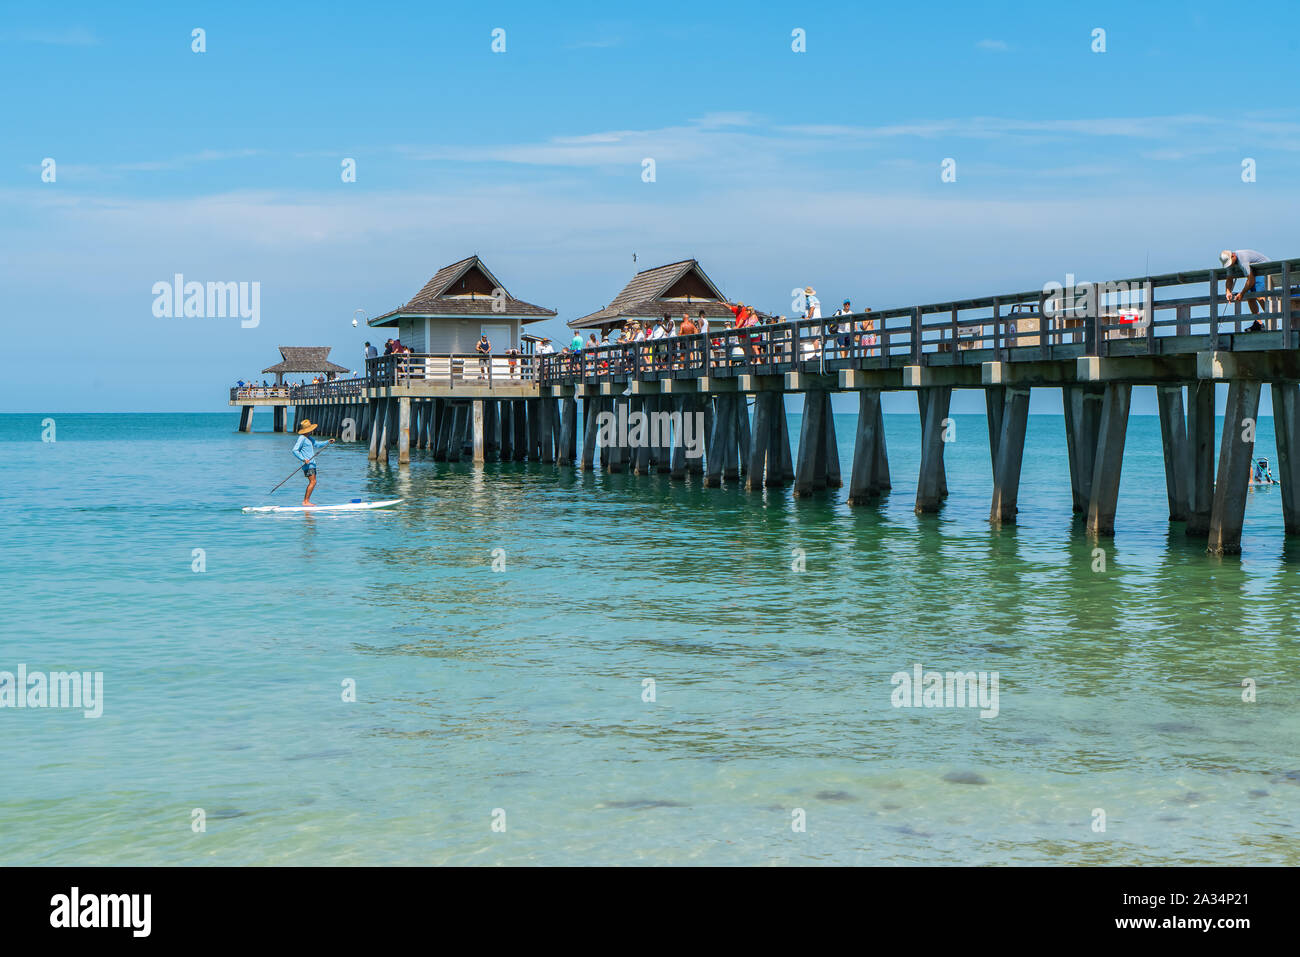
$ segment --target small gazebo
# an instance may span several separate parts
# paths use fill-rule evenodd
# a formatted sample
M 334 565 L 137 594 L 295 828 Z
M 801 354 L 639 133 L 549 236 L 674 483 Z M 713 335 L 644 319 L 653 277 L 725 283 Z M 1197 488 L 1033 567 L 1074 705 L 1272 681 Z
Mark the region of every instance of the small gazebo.
M 327 359 L 332 347 L 325 346 L 315 347 L 295 347 L 279 346 L 282 361 L 262 370 L 263 374 L 274 373 L 276 377 L 276 386 L 283 385 L 283 375 L 288 374 L 325 374 L 327 379 L 332 380 L 339 373 L 345 373 L 350 370 Z

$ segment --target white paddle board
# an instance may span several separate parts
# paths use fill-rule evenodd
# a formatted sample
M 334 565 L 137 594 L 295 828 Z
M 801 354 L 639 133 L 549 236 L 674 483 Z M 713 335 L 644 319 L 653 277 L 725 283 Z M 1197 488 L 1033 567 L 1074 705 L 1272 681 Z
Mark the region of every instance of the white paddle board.
M 328 511 L 343 511 L 366 510 L 391 507 L 402 502 L 402 499 L 369 502 L 354 500 L 348 503 L 327 505 L 301 506 L 271 506 L 243 507 L 242 512 L 249 513 L 311 512 Z

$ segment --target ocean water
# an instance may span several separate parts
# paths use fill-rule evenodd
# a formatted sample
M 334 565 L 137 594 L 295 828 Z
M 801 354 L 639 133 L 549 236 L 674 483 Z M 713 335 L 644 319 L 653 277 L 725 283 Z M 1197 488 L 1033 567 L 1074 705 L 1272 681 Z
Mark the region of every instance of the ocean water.
M 1299 544 L 1283 538 L 1278 489 L 1251 492 L 1242 557 L 1212 558 L 1168 521 L 1157 419 L 1135 416 L 1130 425 L 1115 539 L 1103 542 L 1105 570 L 1071 511 L 1062 418 L 1031 416 L 1016 527 L 989 526 L 990 465 L 983 416 L 960 416 L 946 457 L 950 497 L 938 517 L 913 514 L 919 428 L 916 416 L 886 416 L 894 490 L 875 507 L 847 507 L 843 489 L 810 499 L 627 475 L 589 474 L 555 466 L 436 464 L 417 451 L 409 468 L 369 464 L 362 446 L 337 446 L 321 456 L 317 502 L 404 497 L 395 511 L 328 515 L 243 515 L 293 468 L 289 436 L 235 433 L 236 415 L 58 415 L 56 442 L 41 442 L 42 416 L 0 415 L 0 669 L 102 671 L 103 716 L 92 720 L 73 710 L 0 708 L 5 765 L 0 792 L 0 864 L 1300 864 Z M 983 719 L 976 708 L 894 708 L 891 675 L 923 669 L 999 673 L 998 715 Z M 848 479 L 855 417 L 836 416 L 843 472 Z M 1260 419 L 1259 453 L 1275 457 L 1270 420 Z M 302 489 L 297 477 L 271 501 L 293 504 Z

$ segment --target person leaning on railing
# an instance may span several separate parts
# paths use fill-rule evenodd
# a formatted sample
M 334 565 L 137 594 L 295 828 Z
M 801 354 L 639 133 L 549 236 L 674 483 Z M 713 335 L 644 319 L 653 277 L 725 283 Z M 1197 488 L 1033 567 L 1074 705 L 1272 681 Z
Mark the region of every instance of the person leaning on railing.
M 1255 275 L 1254 266 L 1270 262 L 1267 257 L 1255 250 L 1247 249 L 1231 250 L 1225 249 L 1220 252 L 1220 262 L 1229 271 L 1225 279 L 1225 293 L 1228 302 L 1241 302 L 1246 295 L 1253 293 L 1258 295 L 1265 293 L 1266 287 L 1265 277 Z M 1233 274 L 1234 269 L 1240 272 L 1245 280 L 1241 292 L 1234 293 L 1235 278 Z M 1260 299 L 1252 298 L 1247 301 L 1252 314 L 1258 316 L 1260 312 Z M 1255 326 L 1263 330 L 1263 324 L 1257 321 Z

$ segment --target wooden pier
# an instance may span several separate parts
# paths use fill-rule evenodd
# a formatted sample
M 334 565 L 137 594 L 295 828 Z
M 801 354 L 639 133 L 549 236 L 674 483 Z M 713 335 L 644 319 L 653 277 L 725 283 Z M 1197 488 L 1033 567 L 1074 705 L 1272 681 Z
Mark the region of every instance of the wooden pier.
M 836 392 L 858 394 L 858 420 L 846 500 L 868 506 L 891 487 L 881 409 L 881 393 L 906 390 L 918 396 L 921 456 L 915 504 L 917 513 L 938 512 L 949 493 L 943 459 L 953 389 L 979 389 L 985 392 L 991 452 L 991 523 L 1015 522 L 1030 395 L 1036 389 L 1061 389 L 1073 506 L 1094 536 L 1113 536 L 1132 387 L 1157 386 L 1169 515 L 1215 554 L 1239 552 L 1254 447 L 1255 421 L 1263 385 L 1271 387 L 1286 533 L 1300 534 L 1300 346 L 1292 278 L 1300 259 L 1257 266 L 1270 289 L 1246 297 L 1262 306 L 1259 331 L 1249 329 L 1256 317 L 1222 298 L 1225 269 L 1213 269 L 752 327 L 651 341 L 614 343 L 572 354 L 513 357 L 406 355 L 369 360 L 365 378 L 293 388 L 290 402 L 331 436 L 369 444 L 370 458 L 407 464 L 412 448 L 429 450 L 438 461 L 530 461 L 637 474 L 665 472 L 675 480 L 697 474 L 708 487 L 737 481 L 749 490 L 790 485 L 799 497 L 843 486 L 829 397 Z M 671 423 L 663 434 L 632 442 L 622 430 L 596 454 L 603 412 L 614 421 L 658 417 Z M 785 414 L 785 394 L 803 394 L 804 412 L 798 450 L 792 455 Z M 687 457 L 682 423 L 696 414 L 706 423 L 705 455 Z M 1215 473 L 1214 386 L 1227 384 L 1227 408 Z

